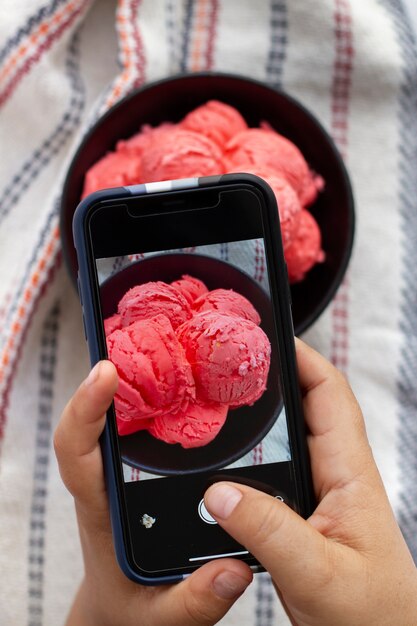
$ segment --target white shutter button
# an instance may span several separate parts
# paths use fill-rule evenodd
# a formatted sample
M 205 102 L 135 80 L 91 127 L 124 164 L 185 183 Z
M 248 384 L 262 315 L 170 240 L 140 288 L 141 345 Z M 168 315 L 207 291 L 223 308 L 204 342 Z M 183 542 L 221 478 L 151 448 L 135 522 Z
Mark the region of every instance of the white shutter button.
M 217 524 L 217 521 L 211 516 L 206 507 L 204 501 L 204 499 L 202 499 L 199 504 L 198 507 L 198 513 L 200 517 L 205 523 L 210 524 Z

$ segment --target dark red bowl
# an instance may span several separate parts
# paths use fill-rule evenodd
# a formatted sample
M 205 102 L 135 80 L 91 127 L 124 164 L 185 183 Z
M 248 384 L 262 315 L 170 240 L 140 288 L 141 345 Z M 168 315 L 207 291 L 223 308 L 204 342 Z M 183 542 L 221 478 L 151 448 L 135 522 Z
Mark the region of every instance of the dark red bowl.
M 332 140 L 316 118 L 293 98 L 260 82 L 235 75 L 215 73 L 199 73 L 174 77 L 147 85 L 135 91 L 113 107 L 96 123 L 83 140 L 70 166 L 65 182 L 61 205 L 61 234 L 64 258 L 74 283 L 76 283 L 77 263 L 72 234 L 72 217 L 81 196 L 85 174 L 89 167 L 109 151 L 114 149 L 118 140 L 130 137 L 139 130 L 142 124 L 157 125 L 165 121 L 177 122 L 194 108 L 210 99 L 219 99 L 237 108 L 250 126 L 257 126 L 263 121 L 269 122 L 271 126 L 294 142 L 299 148 L 312 168 L 326 180 L 326 186 L 311 209 L 321 229 L 324 250 L 326 254 L 325 262 L 314 267 L 303 281 L 291 287 L 293 316 L 295 332 L 299 334 L 311 325 L 323 311 L 332 298 L 341 282 L 351 254 L 354 232 L 354 206 L 351 185 L 341 157 Z
M 119 437 L 120 454 L 125 463 L 155 474 L 174 475 L 217 470 L 232 463 L 254 448 L 266 435 L 275 423 L 283 408 L 279 366 L 270 298 L 261 286 L 250 276 L 232 264 L 213 257 L 197 254 L 168 253 L 153 256 L 129 265 L 111 276 L 101 286 L 102 317 L 106 318 L 117 312 L 117 306 L 122 296 L 131 288 L 139 284 L 162 280 L 168 283 L 178 279 L 184 274 L 190 274 L 203 281 L 210 290 L 219 288 L 232 289 L 244 296 L 251 302 L 261 317 L 261 327 L 271 341 L 271 361 L 266 390 L 253 406 L 245 406 L 229 411 L 226 422 L 214 440 L 205 446 L 185 450 L 179 445 L 168 444 L 155 438 L 145 431 Z

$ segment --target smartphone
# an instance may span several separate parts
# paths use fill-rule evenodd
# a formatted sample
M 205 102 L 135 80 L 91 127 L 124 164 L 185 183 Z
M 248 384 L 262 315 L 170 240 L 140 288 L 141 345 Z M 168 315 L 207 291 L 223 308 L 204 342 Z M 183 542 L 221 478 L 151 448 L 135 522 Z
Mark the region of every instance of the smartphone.
M 314 501 L 296 363 L 288 281 L 281 240 L 277 204 L 272 189 L 260 178 L 247 174 L 228 175 L 160 182 L 99 191 L 85 198 L 74 213 L 73 231 L 79 266 L 79 290 L 91 363 L 110 357 L 119 373 L 119 388 L 108 414 L 101 442 L 116 554 L 121 568 L 129 578 L 143 584 L 164 584 L 182 579 L 208 560 L 231 556 L 247 562 L 255 572 L 262 568 L 252 555 L 223 531 L 204 507 L 203 495 L 209 485 L 220 480 L 229 480 L 255 487 L 285 502 L 305 518 L 312 513 Z

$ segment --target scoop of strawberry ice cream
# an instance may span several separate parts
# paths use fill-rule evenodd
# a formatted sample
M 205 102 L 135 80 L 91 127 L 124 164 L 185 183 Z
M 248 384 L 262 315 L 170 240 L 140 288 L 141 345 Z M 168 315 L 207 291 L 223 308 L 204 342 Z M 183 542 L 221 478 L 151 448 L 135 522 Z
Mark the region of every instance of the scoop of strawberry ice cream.
M 302 207 L 297 194 L 287 179 L 271 170 L 266 167 L 262 168 L 250 167 L 246 167 L 245 172 L 253 174 L 262 178 L 269 184 L 273 191 L 277 200 L 280 222 L 280 226 L 282 237 L 284 247 L 288 245 L 290 241 L 293 228 L 293 218 L 301 211 Z M 233 171 L 237 171 L 236 167 Z
M 143 156 L 142 163 L 142 176 L 144 182 L 170 180 L 182 178 L 207 176 L 224 173 L 224 167 L 221 150 L 214 142 L 207 137 L 194 132 L 175 127 L 168 132 L 164 133 L 163 140 L 159 141 L 153 141 Z
M 248 128 L 247 124 L 239 112 L 233 107 L 217 100 L 211 100 L 190 112 L 183 120 L 180 124 L 181 128 L 203 134 L 223 148 L 226 143 L 236 134 Z
M 267 168 L 288 181 L 297 193 L 302 205 L 307 206 L 314 202 L 318 193 L 324 186 L 323 178 L 314 174 L 309 168 L 301 152 L 291 141 L 269 128 L 251 128 L 238 134 L 226 145 L 224 158 L 228 169 L 244 171 L 248 168 Z
M 170 131 L 174 125 L 167 122 L 155 127 L 146 124 L 142 126 L 140 131 L 128 139 L 119 141 L 116 146 L 116 150 L 120 153 L 142 157 L 153 142 L 158 141 L 163 141 L 164 134 Z
M 302 280 L 306 274 L 315 264 L 323 261 L 325 257 L 323 250 L 321 248 L 321 235 L 319 227 L 316 221 L 309 211 L 303 209 L 296 217 L 294 221 L 294 230 L 292 236 L 290 245 L 285 249 L 285 255 L 288 271 L 289 280 L 293 283 Z
M 137 321 L 126 327 L 116 330 L 107 337 L 108 356 L 116 367 L 119 377 L 119 384 L 114 400 L 119 435 L 125 435 L 150 426 L 149 419 L 167 412 L 173 413 L 186 408 L 189 401 L 195 398 L 195 388 L 190 365 L 185 357 L 185 353 L 175 334 L 168 318 L 163 315 L 158 315 L 150 319 Z
M 258 325 L 259 325 L 261 320 L 259 314 L 249 300 L 242 295 L 230 289 L 215 289 L 199 297 L 193 304 L 193 308 L 196 312 L 211 311 L 216 311 L 220 313 L 243 318 L 249 320 Z
M 186 356 L 192 368 L 198 394 L 205 400 L 229 404 L 234 407 L 253 404 L 265 391 L 270 364 L 271 347 L 268 338 L 262 329 L 252 321 L 241 318 L 237 322 L 237 318 L 212 311 L 205 311 L 197 314 L 178 329 L 178 337 L 185 349 Z
M 147 319 L 159 314 L 162 314 L 168 317 L 174 329 L 175 329 L 191 317 L 191 311 L 190 306 L 186 298 L 176 289 L 172 286 L 160 281 L 155 282 L 148 282 L 134 287 L 127 292 L 120 301 L 118 307 L 122 325 L 127 326 L 133 322 L 142 319 Z
M 295 217 L 301 212 L 302 206 L 297 194 L 287 180 L 280 176 L 268 175 L 265 179 L 271 187 L 277 199 L 278 209 L 280 220 L 280 227 L 284 249 L 290 244 L 294 229 L 293 226 Z
M 196 299 L 200 296 L 208 292 L 206 285 L 200 280 L 196 278 L 189 275 L 183 275 L 181 279 L 171 282 L 171 286 L 178 290 L 186 299 L 191 306 Z
M 228 410 L 228 406 L 223 404 L 213 403 L 207 403 L 197 400 L 189 403 L 186 409 L 173 414 L 170 413 L 159 416 L 154 419 L 148 428 L 149 432 L 155 437 L 167 443 L 172 444 L 178 443 L 184 448 L 192 448 L 204 446 L 211 442 L 217 435 L 225 422 Z
M 137 184 L 141 182 L 141 159 L 137 156 L 115 152 L 111 152 L 105 156 L 96 163 L 88 170 L 85 178 L 82 198 L 95 191 L 115 187 Z
M 105 335 L 107 336 L 113 332 L 114 330 L 118 330 L 123 327 L 122 326 L 120 315 L 116 313 L 112 316 L 105 319 L 104 322 Z

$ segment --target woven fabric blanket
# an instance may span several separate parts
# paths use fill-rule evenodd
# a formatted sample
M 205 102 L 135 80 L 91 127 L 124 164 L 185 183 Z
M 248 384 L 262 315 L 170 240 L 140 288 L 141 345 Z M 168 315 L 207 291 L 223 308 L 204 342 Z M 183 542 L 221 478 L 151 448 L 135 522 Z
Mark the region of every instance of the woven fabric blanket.
M 70 159 L 86 130 L 104 111 L 133 88 L 151 80 L 179 72 L 216 69 L 244 74 L 285 89 L 313 112 L 330 132 L 344 157 L 353 182 L 357 212 L 357 229 L 354 251 L 346 279 L 329 307 L 304 338 L 346 373 L 364 410 L 370 440 L 393 507 L 413 554 L 417 558 L 417 252 L 417 47 L 400 0 L 118 0 L 2 0 L 0 10 L 0 570 L 0 624 L 58 626 L 63 623 L 83 571 L 72 500 L 60 480 L 52 448 L 52 433 L 64 405 L 89 368 L 78 300 L 61 260 L 58 224 L 61 188 Z M 221 624 L 268 626 L 288 623 L 267 575 L 259 575 Z

